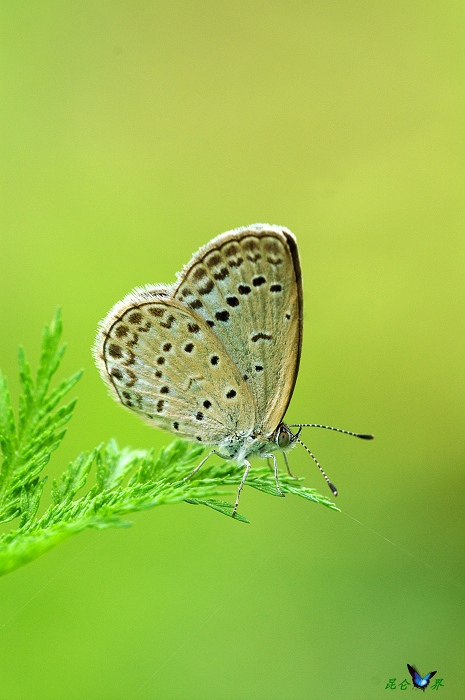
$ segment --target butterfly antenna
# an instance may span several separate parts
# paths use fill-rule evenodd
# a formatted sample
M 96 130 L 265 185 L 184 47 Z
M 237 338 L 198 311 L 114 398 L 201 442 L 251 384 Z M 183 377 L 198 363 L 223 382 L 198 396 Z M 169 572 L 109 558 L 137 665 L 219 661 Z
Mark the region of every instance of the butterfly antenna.
M 374 434 L 368 434 L 358 433 L 350 431 L 337 428 L 331 426 L 316 424 L 290 424 L 289 427 L 299 427 L 298 436 L 303 427 L 312 427 L 326 429 L 346 434 L 357 437 L 362 439 L 369 440 L 374 439 Z
M 294 436 L 294 439 L 301 444 L 311 457 L 316 464 L 326 481 L 334 496 L 337 496 L 338 492 L 335 486 L 329 479 L 325 472 L 322 468 L 320 464 L 309 448 L 300 440 L 298 436 Z

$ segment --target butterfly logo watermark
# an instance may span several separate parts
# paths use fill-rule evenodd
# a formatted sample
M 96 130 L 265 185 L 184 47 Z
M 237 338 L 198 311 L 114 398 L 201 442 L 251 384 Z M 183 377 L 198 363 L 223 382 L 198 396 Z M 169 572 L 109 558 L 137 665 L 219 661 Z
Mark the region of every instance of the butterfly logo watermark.
M 396 689 L 405 690 L 411 685 L 413 690 L 415 688 L 425 691 L 427 687 L 431 686 L 431 690 L 437 690 L 441 687 L 444 687 L 443 678 L 436 678 L 433 684 L 430 686 L 430 680 L 436 675 L 437 671 L 432 671 L 424 676 L 421 675 L 415 666 L 407 664 L 407 667 L 412 680 L 412 683 L 405 678 L 398 683 L 396 678 L 390 678 L 386 684 L 385 689 L 396 690 Z

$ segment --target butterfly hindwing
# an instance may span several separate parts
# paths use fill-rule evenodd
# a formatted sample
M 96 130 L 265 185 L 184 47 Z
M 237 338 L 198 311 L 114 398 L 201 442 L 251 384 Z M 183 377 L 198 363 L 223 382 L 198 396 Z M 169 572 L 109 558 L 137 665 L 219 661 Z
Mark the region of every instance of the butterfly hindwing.
M 124 405 L 157 426 L 178 434 L 182 437 L 211 444 L 219 444 L 238 430 L 250 431 L 254 421 L 253 405 L 250 393 L 238 370 L 231 361 L 226 351 L 204 320 L 170 297 L 170 287 L 155 289 L 152 294 L 147 290 L 136 290 L 114 307 L 102 324 L 96 344 L 96 356 L 102 376 L 108 383 L 117 399 Z

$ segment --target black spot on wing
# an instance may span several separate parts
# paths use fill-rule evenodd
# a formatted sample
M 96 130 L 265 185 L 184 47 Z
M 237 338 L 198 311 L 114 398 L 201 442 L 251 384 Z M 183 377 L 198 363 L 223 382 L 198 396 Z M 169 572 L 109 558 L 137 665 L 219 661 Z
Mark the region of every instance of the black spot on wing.
M 239 294 L 244 295 L 246 295 L 250 293 L 251 291 L 251 287 L 247 285 L 240 284 L 239 286 L 238 284 L 238 290 Z
M 251 338 L 252 342 L 256 342 L 262 339 L 265 340 L 271 340 L 272 338 L 273 337 L 269 334 L 261 332 L 260 332 L 251 336 Z

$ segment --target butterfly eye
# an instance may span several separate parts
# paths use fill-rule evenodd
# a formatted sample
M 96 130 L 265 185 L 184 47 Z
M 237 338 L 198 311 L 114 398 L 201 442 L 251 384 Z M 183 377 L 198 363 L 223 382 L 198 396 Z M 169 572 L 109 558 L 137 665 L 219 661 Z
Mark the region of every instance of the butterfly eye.
M 287 447 L 290 443 L 290 435 L 288 431 L 282 426 L 281 426 L 278 431 L 276 438 L 276 442 L 279 448 L 283 448 Z

